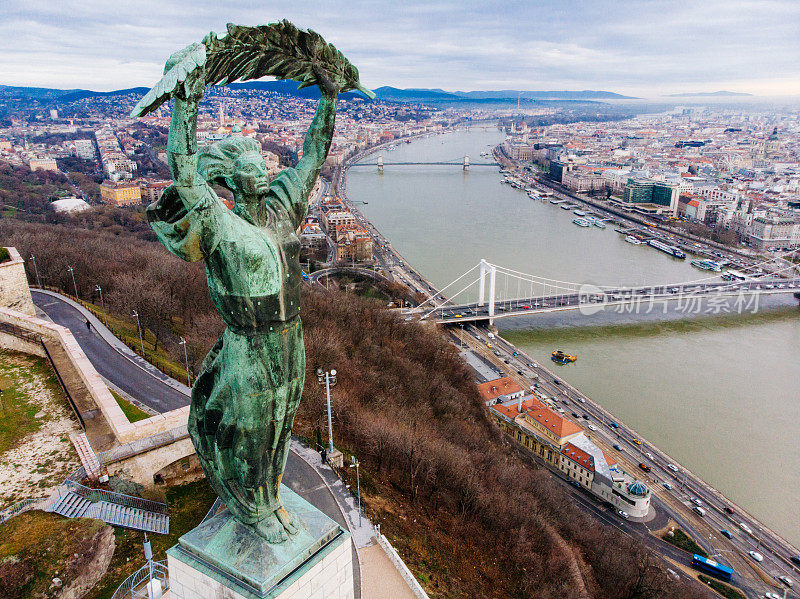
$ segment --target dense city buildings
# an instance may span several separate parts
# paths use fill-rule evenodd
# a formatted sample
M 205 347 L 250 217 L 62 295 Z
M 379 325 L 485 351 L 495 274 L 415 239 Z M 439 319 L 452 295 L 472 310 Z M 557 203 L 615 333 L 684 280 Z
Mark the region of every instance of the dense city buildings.
M 800 188 L 800 124 L 795 113 L 775 114 L 752 107 L 737 109 L 729 107 L 679 108 L 659 114 L 599 123 L 577 122 L 529 129 L 512 125 L 504 149 L 507 156 L 518 161 L 531 163 L 531 168 L 545 171 L 551 179 L 573 192 L 594 195 L 625 211 L 663 218 L 679 219 L 731 232 L 742 242 L 757 250 L 800 247 L 796 230 L 800 223 L 800 212 L 797 207 Z

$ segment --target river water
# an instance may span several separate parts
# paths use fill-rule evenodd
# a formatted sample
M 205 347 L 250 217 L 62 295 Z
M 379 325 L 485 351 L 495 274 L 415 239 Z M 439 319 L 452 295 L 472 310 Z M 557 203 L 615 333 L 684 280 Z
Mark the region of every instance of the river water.
M 547 361 L 552 350 L 559 347 L 580 357 L 576 363 L 557 369 L 565 380 L 582 390 L 643 435 L 796 545 L 800 545 L 800 450 L 797 445 L 800 408 L 800 313 L 790 296 L 748 304 L 746 315 L 734 314 L 739 305 L 717 306 L 710 315 L 688 314 L 675 306 L 663 317 L 658 307 L 646 316 L 605 312 L 589 317 L 576 311 L 545 316 L 496 320 L 502 335 L 538 360 Z M 349 169 L 348 195 L 366 215 L 408 261 L 440 289 L 483 259 L 518 271 L 566 281 L 602 285 L 638 285 L 706 279 L 710 275 L 648 247 L 630 245 L 610 225 L 605 229 L 575 227 L 571 213 L 547 202 L 530 200 L 526 194 L 503 183 L 497 168 L 475 166 L 466 174 L 457 166 L 387 166 L 383 174 L 368 166 Z M 491 161 L 479 155 L 504 139 L 497 129 L 475 129 L 421 139 L 382 153 L 385 162 L 461 161 L 466 153 L 474 163 Z M 514 284 L 498 279 L 498 293 L 515 294 Z M 475 299 L 475 290 L 459 299 Z M 450 287 L 451 294 L 464 285 Z

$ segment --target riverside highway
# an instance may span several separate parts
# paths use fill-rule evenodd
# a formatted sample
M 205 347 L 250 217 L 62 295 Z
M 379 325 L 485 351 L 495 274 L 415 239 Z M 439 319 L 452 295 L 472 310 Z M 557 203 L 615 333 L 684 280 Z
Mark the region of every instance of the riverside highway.
M 629 472 L 637 472 L 639 461 L 651 466 L 651 474 L 646 478 L 654 494 L 653 505 L 684 530 L 716 560 L 731 565 L 737 573 L 734 580 L 750 598 L 763 597 L 766 591 L 782 593 L 785 588 L 777 579 L 781 574 L 800 581 L 800 572 L 789 558 L 799 555 L 797 549 L 758 521 L 583 394 L 559 379 L 554 374 L 507 342 L 496 337 L 490 341 L 504 352 L 498 358 L 487 346 L 489 329 L 477 323 L 471 324 L 464 323 L 465 330 L 473 335 L 464 339 L 473 351 L 486 362 L 495 364 L 497 370 L 507 371 L 527 389 L 537 381 L 542 391 L 579 413 L 588 415 L 590 419 L 574 418 L 582 428 L 591 424 L 597 429 L 589 434 L 625 464 Z M 438 292 L 433 285 L 416 271 L 346 197 L 346 178 L 335 177 L 339 185 L 334 188 L 359 222 L 372 236 L 377 260 L 385 266 L 387 276 L 402 282 L 427 297 Z M 572 490 L 580 505 L 604 522 L 640 539 L 656 552 L 685 565 L 692 557 L 651 534 L 646 525 L 625 520 L 602 508 L 588 494 Z M 692 511 L 691 498 L 699 498 L 707 512 L 704 519 Z M 764 555 L 763 563 L 756 563 L 747 555 L 749 550 L 757 550 Z M 725 539 L 719 532 L 724 529 L 732 533 L 732 540 Z M 623 453 L 610 449 L 615 442 L 623 447 Z M 457 335 L 451 340 L 457 345 L 462 342 Z M 786 597 L 799 597 L 793 590 Z M 754 532 L 748 534 L 743 525 Z M 634 443 L 633 438 L 640 440 L 642 444 Z M 671 490 L 664 487 L 664 483 L 671 485 Z M 610 427 L 613 421 L 619 428 Z M 776 284 L 790 284 L 785 280 Z M 409 314 L 407 320 L 415 318 Z

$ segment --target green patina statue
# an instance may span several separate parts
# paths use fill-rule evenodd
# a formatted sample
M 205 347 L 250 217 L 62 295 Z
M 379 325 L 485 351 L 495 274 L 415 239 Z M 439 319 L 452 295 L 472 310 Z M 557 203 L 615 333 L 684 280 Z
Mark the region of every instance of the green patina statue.
M 297 531 L 295 519 L 282 506 L 279 490 L 286 463 L 292 427 L 304 384 L 305 354 L 299 313 L 301 278 L 297 229 L 307 212 L 309 196 L 331 144 L 338 92 L 356 88 L 373 97 L 359 85 L 357 70 L 333 47 L 312 31 L 302 31 L 285 22 L 257 27 L 228 26 L 227 37 L 210 36 L 169 57 L 163 79 L 138 104 L 132 115 L 143 116 L 171 98 L 174 102 L 167 149 L 169 165 L 174 181 L 157 202 L 147 207 L 147 216 L 160 241 L 172 253 L 188 261 L 204 260 L 211 297 L 227 327 L 204 361 L 202 370 L 193 387 L 188 427 L 201 464 L 213 488 L 236 519 L 252 527 L 270 543 L 280 543 Z M 249 137 L 229 137 L 198 151 L 196 136 L 198 107 L 206 85 L 267 75 L 300 81 L 302 86 L 317 84 L 323 94 L 303 145 L 303 156 L 295 168 L 285 169 L 270 183 L 259 143 Z M 209 184 L 222 184 L 234 193 L 235 205 L 229 211 Z

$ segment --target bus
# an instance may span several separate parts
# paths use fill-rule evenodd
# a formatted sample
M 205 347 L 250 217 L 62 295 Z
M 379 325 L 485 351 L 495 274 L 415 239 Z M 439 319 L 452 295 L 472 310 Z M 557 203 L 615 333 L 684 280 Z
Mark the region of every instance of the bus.
M 692 567 L 703 572 L 710 574 L 724 581 L 730 581 L 732 577 L 733 571 L 732 569 L 702 556 L 698 554 L 694 554 L 691 563 Z

